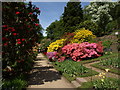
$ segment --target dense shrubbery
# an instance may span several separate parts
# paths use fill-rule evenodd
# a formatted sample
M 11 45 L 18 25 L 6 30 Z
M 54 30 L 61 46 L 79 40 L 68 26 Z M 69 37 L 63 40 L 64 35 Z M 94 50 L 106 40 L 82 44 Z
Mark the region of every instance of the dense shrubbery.
M 75 35 L 71 41 L 71 43 L 78 43 L 87 42 L 91 40 L 97 36 L 93 35 L 94 34 L 90 31 L 83 28 L 78 30 L 77 30 L 73 33 L 75 33 Z
M 95 23 L 89 20 L 87 20 L 85 21 L 80 23 L 77 27 L 77 29 L 84 28 L 89 30 L 93 32 L 94 35 L 97 35 L 98 30 L 97 32 L 98 28 L 98 25 Z
M 57 40 L 49 45 L 47 52 L 48 52 L 47 55 L 49 59 L 56 61 L 56 60 L 60 62 L 65 60 L 66 59 L 70 58 L 74 60 L 75 61 L 80 61 L 84 59 L 93 58 L 101 56 L 103 52 L 103 47 L 101 43 L 91 43 L 87 42 L 96 37 L 97 36 L 93 35 L 91 31 L 83 29 L 79 29 L 81 30 L 77 30 L 73 33 L 68 33 L 68 35 L 69 36 L 65 35 L 61 38 L 65 38 L 63 39 Z
M 100 44 L 95 43 L 91 43 L 86 42 L 79 44 L 76 43 L 70 44 L 69 44 L 63 47 L 62 49 L 63 53 L 69 57 L 73 57 L 71 58 L 75 61 L 80 61 L 85 58 L 97 57 L 102 55 L 103 51 L 103 48 L 101 44 L 99 43 Z
M 47 48 L 52 41 L 49 39 L 43 38 L 45 39 L 41 40 L 39 48 L 41 52 L 47 52 Z
M 37 18 L 37 17 L 40 13 L 40 9 L 30 3 L 16 2 L 13 3 L 9 2 L 4 2 L 2 3 L 3 8 L 2 13 L 3 20 L 2 21 L 2 40 L 3 46 L 2 51 L 3 49 L 2 56 L 3 79 L 8 80 L 12 78 L 12 77 L 14 78 L 22 74 L 28 73 L 28 72 L 32 67 L 33 63 L 33 59 L 35 59 L 37 54 L 32 49 L 32 47 L 36 46 L 36 44 L 39 40 L 39 36 L 41 35 L 40 30 L 41 30 L 41 26 L 39 25 L 39 21 Z M 19 81 L 18 82 L 19 84 Z
M 58 50 L 58 48 L 63 47 L 63 42 L 64 44 L 65 39 L 59 39 L 61 40 L 56 40 L 56 41 L 51 43 L 48 48 L 47 52 L 53 52 Z

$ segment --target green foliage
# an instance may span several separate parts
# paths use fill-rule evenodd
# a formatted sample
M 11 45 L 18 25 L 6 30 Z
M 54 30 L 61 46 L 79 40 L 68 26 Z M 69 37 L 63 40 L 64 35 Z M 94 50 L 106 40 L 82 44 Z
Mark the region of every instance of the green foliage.
M 104 48 L 104 51 L 108 51 L 108 49 L 110 49 L 111 44 L 112 46 L 112 41 L 108 40 L 107 41 L 103 41 L 102 44 Z
M 93 34 L 97 36 L 98 27 L 97 24 L 89 20 L 85 20 L 87 21 L 81 22 L 82 23 L 78 24 L 77 29 L 84 28 L 89 30 L 93 32 Z
M 3 81 L 3 83 L 2 90 L 21 90 L 26 87 L 27 83 L 26 81 L 21 79 L 16 78 L 12 80 Z
M 114 18 L 112 19 L 117 21 L 117 26 L 116 26 L 118 30 L 120 27 L 120 23 L 119 25 L 120 19 L 120 1 L 118 1 L 115 5 L 116 6 L 114 8 L 111 8 L 110 13 L 110 15 Z
M 39 19 L 36 17 L 40 14 L 40 10 L 30 2 L 31 3 L 17 2 L 3 2 L 2 5 L 3 9 L 2 16 L 3 17 L 2 22 L 2 45 L 3 43 L 2 52 L 2 64 L 3 78 L 6 79 L 20 75 L 22 72 L 23 74 L 27 72 L 32 68 L 33 64 L 33 59 L 35 59 L 36 55 L 37 54 L 32 51 L 32 47 L 34 47 L 39 41 L 40 37 L 42 37 L 42 35 L 40 32 L 42 28 L 41 29 L 41 25 L 39 25 Z M 14 81 L 15 82 L 18 80 Z M 17 81 L 20 82 L 22 81 Z
M 74 27 L 82 21 L 83 17 L 83 12 L 81 7 L 81 3 L 79 2 L 68 2 L 66 7 L 64 9 L 63 18 L 63 22 L 65 30 L 65 32 L 74 32 L 75 30 L 75 28 Z
M 107 34 L 111 33 L 109 32 L 114 32 L 117 28 L 118 24 L 116 19 L 115 21 L 109 22 L 106 26 Z
M 116 58 L 110 58 L 107 60 L 101 60 L 99 64 L 105 66 L 111 66 L 115 68 L 120 68 L 120 61 L 118 57 L 114 57 Z
M 120 82 L 119 84 L 119 82 L 120 80 L 111 78 L 105 78 L 104 81 L 100 80 L 97 80 L 93 82 L 93 87 L 94 85 L 95 89 L 100 89 L 101 87 L 102 90 L 111 89 L 119 89 Z
M 43 39 L 40 43 L 40 47 L 39 47 L 42 52 L 48 52 L 46 51 L 48 46 L 49 46 L 52 41 L 49 39 L 45 39 L 47 38 Z
M 110 22 L 109 19 L 108 15 L 104 13 L 101 13 L 100 17 L 99 18 L 99 22 L 98 20 L 97 24 L 99 27 L 98 28 L 98 32 L 95 33 L 99 36 L 102 36 L 108 34 L 109 32 L 109 30 L 107 31 L 106 27 L 109 22 Z
M 107 77 L 103 83 L 100 79 L 96 80 L 83 83 L 82 84 L 78 89 L 82 89 L 85 88 L 83 89 L 87 88 L 89 90 L 93 89 L 98 90 L 102 89 L 101 90 L 115 89 L 115 88 L 119 90 L 119 88 L 120 82 L 119 84 L 120 80 L 120 79 L 108 78 Z
M 65 32 L 63 26 L 63 20 L 62 19 L 58 21 L 56 20 L 55 22 L 51 23 L 49 27 L 48 26 L 46 30 L 47 32 L 47 38 L 50 38 L 51 40 L 55 40 L 60 38 L 64 33 Z
M 68 80 L 72 80 L 76 78 L 74 77 L 85 77 L 97 74 L 99 73 L 92 71 L 92 70 L 85 67 L 81 64 L 80 63 L 69 60 L 65 60 L 64 62 L 53 62 L 53 63 L 58 70 L 59 71 L 64 75 L 65 75 Z

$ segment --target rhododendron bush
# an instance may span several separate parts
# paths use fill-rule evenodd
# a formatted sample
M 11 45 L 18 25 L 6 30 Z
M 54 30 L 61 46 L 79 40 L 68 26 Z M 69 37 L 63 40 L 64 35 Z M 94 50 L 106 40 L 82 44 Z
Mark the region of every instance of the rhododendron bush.
M 69 44 L 65 46 L 62 48 L 62 52 L 68 56 L 69 57 L 70 57 L 75 61 L 81 61 L 81 60 L 86 58 L 97 57 L 101 56 L 103 52 L 103 48 L 101 44 L 102 43 L 92 43 L 84 42 L 80 44 L 77 43 Z
M 48 48 L 47 52 L 52 52 L 56 51 L 60 48 L 63 47 L 63 44 L 66 39 L 59 39 L 61 40 L 56 40 L 56 41 L 51 43 Z
M 92 43 L 84 42 L 80 44 L 79 43 L 75 43 L 66 45 L 62 48 L 62 54 L 60 54 L 57 52 L 48 52 L 47 54 L 48 58 L 54 61 L 56 61 L 56 60 L 60 62 L 65 60 L 66 59 L 71 57 L 72 60 L 76 61 L 80 61 L 84 59 L 86 59 L 98 57 L 102 55 L 103 53 L 103 47 L 101 43 L 102 42 L 96 43 Z
M 57 40 L 49 45 L 47 52 L 47 54 L 48 58 L 52 60 L 53 58 L 55 62 L 56 61 L 64 61 L 66 59 L 70 58 L 74 60 L 75 61 L 80 61 L 84 59 L 92 58 L 101 56 L 103 52 L 103 48 L 101 43 L 100 42 L 98 43 L 89 43 L 89 41 L 97 37 L 94 35 L 93 34 L 91 31 L 84 29 L 86 28 L 81 28 L 81 29 L 74 31 L 76 32 L 71 33 L 67 33 L 61 37 L 63 39 Z
M 3 50 L 2 53 L 3 78 L 5 74 L 7 78 L 9 75 L 13 75 L 18 74 L 19 76 L 21 72 L 22 73 L 28 71 L 32 66 L 32 62 L 36 55 L 32 50 L 32 47 L 34 47 L 38 41 L 41 28 L 40 24 L 39 26 L 39 21 L 37 17 L 40 13 L 40 9 L 35 6 L 31 4 L 33 3 L 13 2 L 15 3 L 9 2 L 3 2 L 2 5 L 3 6 L 2 11 L 2 45 L 3 43 L 2 50 Z
M 47 55 L 48 59 L 52 61 L 56 61 L 61 62 L 65 60 L 66 58 L 67 57 L 63 56 L 57 52 L 49 52 L 45 55 Z
M 78 30 L 77 30 L 74 32 L 75 34 L 72 40 L 71 39 L 71 43 L 77 43 L 88 42 L 93 39 L 97 37 L 94 35 L 93 34 L 91 31 L 84 29 L 86 28 L 82 28 Z

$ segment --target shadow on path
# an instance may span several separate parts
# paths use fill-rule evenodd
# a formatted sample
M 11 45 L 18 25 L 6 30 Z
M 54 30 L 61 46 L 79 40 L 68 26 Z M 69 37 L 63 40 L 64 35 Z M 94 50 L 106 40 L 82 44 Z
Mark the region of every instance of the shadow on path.
M 43 82 L 50 82 L 55 81 L 62 78 L 61 77 L 59 74 L 60 73 L 52 70 L 48 70 L 54 68 L 51 66 L 45 66 L 43 67 L 34 67 L 32 72 L 29 78 L 30 78 L 29 82 L 27 83 L 30 85 L 40 85 L 45 83 Z

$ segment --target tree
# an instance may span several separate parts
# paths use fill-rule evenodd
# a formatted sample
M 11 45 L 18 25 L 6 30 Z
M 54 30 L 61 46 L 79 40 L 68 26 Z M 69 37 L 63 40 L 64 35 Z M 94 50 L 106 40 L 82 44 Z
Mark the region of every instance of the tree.
M 66 7 L 64 8 L 63 19 L 63 23 L 65 30 L 65 32 L 74 32 L 75 31 L 74 27 L 81 22 L 82 22 L 83 18 L 83 12 L 81 7 L 81 3 L 79 2 L 68 2 Z
M 90 5 L 88 5 L 85 9 L 85 11 L 89 12 L 87 14 L 91 16 L 91 21 L 95 22 L 93 23 L 98 23 L 96 24 L 100 27 L 98 27 L 98 31 L 97 36 L 101 36 L 109 33 L 106 29 L 107 24 L 113 20 L 113 19 L 109 12 L 111 8 L 114 8 L 115 4 L 116 3 L 104 2 L 91 2 Z
M 113 21 L 117 23 L 116 25 L 116 29 L 119 29 L 120 27 L 120 23 L 119 25 L 120 19 L 120 2 L 119 0 L 116 4 L 115 2 L 115 7 L 110 9 L 110 15 L 112 16 L 113 20 Z
M 47 38 L 50 38 L 51 40 L 55 40 L 60 38 L 61 36 L 62 35 L 63 35 L 65 31 L 63 25 L 63 20 L 61 18 L 58 22 L 57 19 L 55 22 L 51 23 L 49 27 L 48 26 L 46 30 L 47 32 Z
M 40 10 L 30 2 L 31 3 L 15 2 L 3 2 L 2 5 L 3 8 L 2 13 L 2 41 L 3 45 L 2 52 L 3 53 L 2 56 L 3 75 L 4 79 L 6 76 L 8 79 L 9 75 L 14 76 L 14 75 L 16 76 L 26 72 L 29 71 L 32 66 L 32 62 L 35 57 L 35 53 L 32 51 L 32 47 L 34 47 L 38 41 L 39 37 L 40 37 L 43 35 L 40 33 L 41 29 L 41 25 L 39 25 L 39 19 L 37 19 L 37 16 L 40 15 Z

